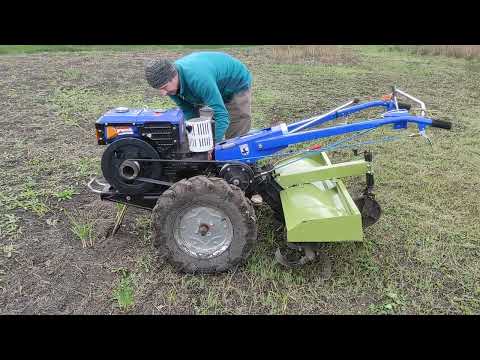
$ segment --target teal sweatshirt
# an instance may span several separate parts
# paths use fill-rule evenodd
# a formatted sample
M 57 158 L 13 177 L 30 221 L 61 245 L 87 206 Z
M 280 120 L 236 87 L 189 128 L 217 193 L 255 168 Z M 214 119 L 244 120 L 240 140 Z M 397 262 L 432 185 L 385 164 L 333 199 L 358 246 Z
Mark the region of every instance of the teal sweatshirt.
M 183 111 L 187 120 L 198 116 L 196 108 L 202 106 L 207 105 L 213 109 L 215 120 L 215 141 L 218 142 L 223 139 L 230 122 L 229 115 L 224 103 L 231 101 L 234 94 L 251 87 L 252 81 L 252 77 L 250 72 L 246 66 L 238 60 L 225 53 L 217 52 L 195 52 L 177 60 L 174 63 L 179 75 L 180 84 L 179 93 L 170 97 Z

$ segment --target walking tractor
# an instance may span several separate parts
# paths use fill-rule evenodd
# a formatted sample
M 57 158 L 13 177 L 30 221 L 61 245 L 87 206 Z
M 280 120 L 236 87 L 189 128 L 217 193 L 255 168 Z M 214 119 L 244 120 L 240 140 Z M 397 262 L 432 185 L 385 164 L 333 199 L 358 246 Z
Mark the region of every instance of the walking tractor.
M 319 245 L 325 242 L 350 241 L 363 241 L 363 227 L 371 225 L 379 219 L 381 210 L 373 192 L 374 182 L 371 151 L 364 151 L 362 159 L 333 164 L 326 153 L 336 149 L 354 146 L 354 154 L 359 143 L 351 145 L 352 141 L 383 126 L 392 126 L 397 130 L 405 130 L 410 123 L 418 128 L 418 133 L 412 134 L 427 137 L 425 129 L 429 126 L 451 130 L 451 122 L 426 118 L 427 110 L 423 102 L 393 86 L 392 92 L 378 100 L 361 103 L 357 100 L 353 100 L 321 115 L 288 124 L 283 123 L 215 144 L 213 139 L 214 125 L 213 113 L 208 106 L 200 109 L 198 118 L 186 120 L 181 110 L 176 108 L 166 110 L 115 108 L 102 115 L 95 124 L 98 144 L 107 146 L 101 158 L 102 176 L 91 179 L 87 187 L 100 195 L 101 199 L 152 210 L 153 243 L 160 252 L 178 271 L 212 273 L 221 272 L 244 263 L 257 239 L 257 222 L 253 200 L 260 198 L 269 206 L 286 231 L 285 243 L 276 251 L 276 259 L 284 265 L 297 266 L 312 261 L 319 252 Z M 378 118 L 344 123 L 329 126 L 325 123 L 371 108 L 382 108 Z M 362 194 L 353 200 L 341 179 L 346 177 L 364 175 L 367 184 Z M 337 137 L 352 133 L 352 136 L 323 145 L 314 145 L 301 150 L 289 151 L 288 146 L 318 139 Z M 116 232 L 126 209 L 126 205 L 117 218 Z M 412 103 L 418 105 L 415 114 L 410 112 Z M 408 103 L 399 103 L 398 97 L 409 99 Z

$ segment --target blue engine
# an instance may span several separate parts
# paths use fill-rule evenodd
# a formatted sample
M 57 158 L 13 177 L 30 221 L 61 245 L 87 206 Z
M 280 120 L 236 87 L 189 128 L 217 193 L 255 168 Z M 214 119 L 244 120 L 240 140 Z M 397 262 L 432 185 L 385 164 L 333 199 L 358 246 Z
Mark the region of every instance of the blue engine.
M 95 123 L 98 144 L 103 145 L 109 144 L 126 137 L 134 137 L 146 141 L 160 152 L 185 152 L 185 144 L 188 150 L 187 138 L 185 133 L 184 116 L 183 112 L 178 108 L 165 110 L 161 109 L 157 110 L 153 109 L 131 109 L 123 107 L 119 107 L 111 110 L 102 115 Z
M 101 165 L 103 176 L 114 189 L 126 194 L 142 194 L 159 190 L 159 184 L 140 180 L 144 178 L 173 183 L 183 178 L 187 178 L 205 172 L 209 165 L 201 162 L 208 159 L 208 152 L 191 152 L 190 149 L 187 131 L 192 131 L 191 125 L 186 125 L 183 112 L 178 108 L 165 110 L 145 109 L 132 109 L 120 107 L 111 110 L 102 115 L 95 123 L 97 141 L 99 145 L 107 145 L 101 160 Z

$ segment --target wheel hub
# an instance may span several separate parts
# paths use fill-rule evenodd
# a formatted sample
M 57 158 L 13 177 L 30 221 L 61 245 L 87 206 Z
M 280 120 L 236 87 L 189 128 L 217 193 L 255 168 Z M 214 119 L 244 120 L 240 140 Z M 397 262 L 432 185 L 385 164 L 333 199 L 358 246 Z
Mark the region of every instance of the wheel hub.
M 122 177 L 127 180 L 133 180 L 139 175 L 140 171 L 140 166 L 138 162 L 137 161 L 125 160 L 120 166 L 119 170 Z
M 219 176 L 225 179 L 229 183 L 239 187 L 244 191 L 253 183 L 254 174 L 252 170 L 249 166 L 245 165 L 233 164 L 225 164 L 220 171 Z
M 201 224 L 199 227 L 199 228 L 198 232 L 203 236 L 207 235 L 208 233 L 210 228 L 209 227 L 207 224 Z
M 222 211 L 213 207 L 203 206 L 192 206 L 184 210 L 176 219 L 174 227 L 174 237 L 176 242 L 182 250 L 191 256 L 202 259 L 208 259 L 219 255 L 228 249 L 233 239 L 233 226 L 228 216 Z

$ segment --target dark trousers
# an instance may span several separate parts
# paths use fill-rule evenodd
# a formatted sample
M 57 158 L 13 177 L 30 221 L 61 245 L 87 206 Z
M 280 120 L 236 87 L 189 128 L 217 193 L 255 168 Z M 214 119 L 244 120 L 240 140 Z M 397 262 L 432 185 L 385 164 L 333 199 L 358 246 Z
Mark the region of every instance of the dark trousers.
M 225 134 L 225 139 L 228 139 L 243 135 L 249 132 L 251 128 L 251 89 L 247 89 L 234 95 L 231 100 L 227 103 L 225 105 L 229 114 L 230 123 Z

